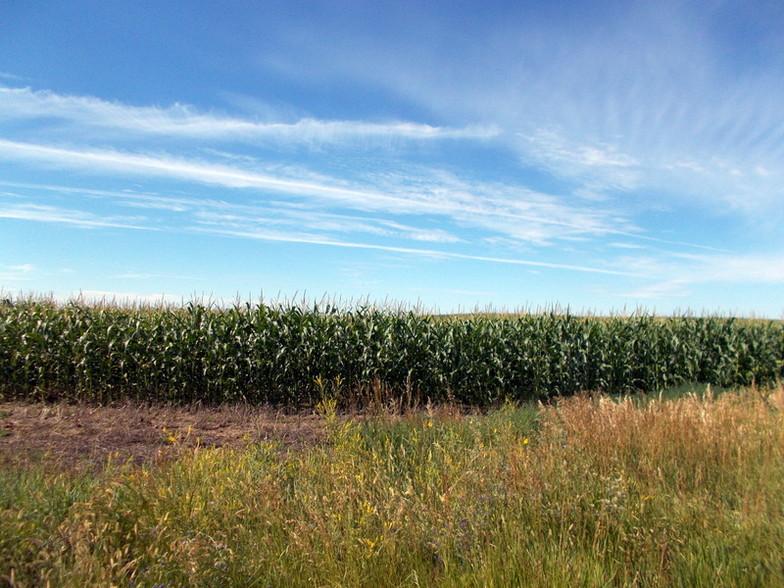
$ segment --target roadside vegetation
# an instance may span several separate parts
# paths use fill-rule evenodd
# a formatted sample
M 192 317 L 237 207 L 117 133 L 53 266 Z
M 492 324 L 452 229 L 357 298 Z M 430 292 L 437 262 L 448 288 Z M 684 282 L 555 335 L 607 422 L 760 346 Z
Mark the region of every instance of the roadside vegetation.
M 405 413 L 385 411 L 351 417 L 338 413 L 336 399 L 325 395 L 317 408 L 324 437 L 296 449 L 273 440 L 246 439 L 243 444 L 219 448 L 194 446 L 187 433 L 161 430 L 160 444 L 170 450 L 141 465 L 109 458 L 102 469 L 60 467 L 42 458 L 0 467 L 0 582 L 10 586 L 498 586 L 784 586 L 784 389 L 750 389 L 715 394 L 704 389 L 671 398 L 574 395 L 548 404 L 506 404 L 490 411 L 466 413 L 448 405 Z

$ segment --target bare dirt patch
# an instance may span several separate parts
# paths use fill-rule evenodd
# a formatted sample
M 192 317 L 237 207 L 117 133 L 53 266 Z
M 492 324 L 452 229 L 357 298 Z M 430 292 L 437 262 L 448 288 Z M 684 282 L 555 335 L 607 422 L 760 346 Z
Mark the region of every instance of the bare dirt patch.
M 56 462 L 59 467 L 102 466 L 110 455 L 116 460 L 131 460 L 138 464 L 157 459 L 183 447 L 202 447 L 243 446 L 264 441 L 280 442 L 282 448 L 297 450 L 325 441 L 324 419 L 312 413 L 289 414 L 269 407 L 236 406 L 204 407 L 182 407 L 147 405 L 97 406 L 58 404 L 34 404 L 15 402 L 0 402 L 0 463 L 19 464 L 33 461 Z

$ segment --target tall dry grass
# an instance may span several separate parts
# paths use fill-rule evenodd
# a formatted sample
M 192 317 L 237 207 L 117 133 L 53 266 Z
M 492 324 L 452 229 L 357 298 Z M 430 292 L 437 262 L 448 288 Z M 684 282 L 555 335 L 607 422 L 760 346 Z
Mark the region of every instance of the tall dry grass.
M 762 392 L 753 389 L 737 393 L 642 400 L 575 397 L 547 406 L 507 406 L 484 415 L 463 415 L 453 410 L 434 409 L 404 416 L 390 414 L 348 422 L 336 417 L 334 401 L 321 403 L 329 442 L 304 451 L 284 451 L 272 444 L 250 444 L 244 449 L 183 449 L 177 458 L 142 469 L 115 463 L 98 476 L 46 472 L 38 468 L 2 472 L 0 487 L 0 574 L 10 585 L 238 586 L 784 586 L 784 389 Z

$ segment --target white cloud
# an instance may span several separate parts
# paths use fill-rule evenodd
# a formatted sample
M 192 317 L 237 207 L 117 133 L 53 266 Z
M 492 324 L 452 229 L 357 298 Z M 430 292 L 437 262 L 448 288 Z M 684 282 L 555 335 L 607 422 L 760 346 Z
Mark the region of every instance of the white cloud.
M 699 265 L 697 270 L 692 275 L 691 279 L 700 282 L 723 282 L 769 284 L 777 284 L 784 287 L 784 251 L 777 255 L 748 254 L 744 255 L 723 255 L 697 258 Z
M 0 265 L 0 282 L 4 283 L 0 285 L 13 287 L 14 283 L 31 281 L 34 277 L 38 270 L 34 265 L 27 263 L 29 264 L 7 265 Z M 0 292 L 3 290 L 0 287 Z
M 342 181 L 335 179 L 333 185 L 296 180 L 240 168 L 172 157 L 130 154 L 107 150 L 71 149 L 43 145 L 0 140 L 0 159 L 13 160 L 81 170 L 92 173 L 109 171 L 118 173 L 175 178 L 182 180 L 218 185 L 233 188 L 254 188 L 289 194 L 315 196 L 354 205 L 359 208 L 375 208 L 386 207 L 408 209 L 412 207 L 419 209 L 428 206 L 425 201 L 416 202 L 412 200 L 380 193 L 341 186 Z
M 435 215 L 452 219 L 459 224 L 505 235 L 513 239 L 541 244 L 560 239 L 616 233 L 632 236 L 634 227 L 614 221 L 614 211 L 603 211 L 597 206 L 578 208 L 562 204 L 557 197 L 497 183 L 466 182 L 449 173 L 430 170 L 417 170 L 418 176 L 399 174 L 372 175 L 361 184 L 320 175 L 305 180 L 242 167 L 172 157 L 132 154 L 106 150 L 74 149 L 0 140 L 0 159 L 81 170 L 88 174 L 109 172 L 154 177 L 163 177 L 239 189 L 254 189 L 300 199 L 305 198 L 364 212 L 381 212 L 399 215 Z M 211 208 L 215 203 L 182 198 L 167 198 L 145 195 L 134 196 L 126 193 L 120 198 L 139 207 L 164 208 L 175 211 L 190 207 Z M 437 234 L 418 228 L 410 232 L 412 237 L 432 240 Z M 307 177 L 307 172 L 291 169 L 283 172 Z M 451 239 L 445 232 L 436 238 L 443 241 Z M 217 207 L 229 207 L 225 202 Z
M 606 244 L 609 247 L 623 249 L 643 249 L 643 245 L 621 242 L 614 242 Z
M 731 8 L 732 3 L 635 2 L 592 10 L 578 28 L 563 21 L 541 20 L 535 10 L 523 17 L 497 20 L 490 16 L 463 29 L 433 17 L 426 7 L 417 8 L 417 26 L 402 34 L 392 50 L 362 35 L 337 40 L 330 53 L 297 38 L 281 44 L 280 53 L 264 56 L 284 74 L 311 82 L 346 80 L 382 88 L 447 120 L 494 125 L 505 131 L 498 141 L 506 140 L 526 165 L 538 168 L 571 185 L 573 190 L 597 198 L 623 198 L 632 190 L 643 189 L 656 207 L 664 203 L 697 205 L 709 210 L 729 207 L 728 213 L 783 220 L 784 112 L 780 106 L 784 88 L 781 52 L 765 52 L 765 60 L 754 63 L 733 59 L 733 47 L 727 47 L 722 36 L 744 18 L 728 11 L 754 11 L 753 3 Z M 748 38 L 743 46 L 760 47 L 771 39 Z M 466 44 L 466 29 L 482 42 Z M 717 13 L 726 25 L 715 26 Z M 305 61 L 312 66 L 305 69 L 298 66 Z
M 526 163 L 533 162 L 554 173 L 578 180 L 584 186 L 594 192 L 601 192 L 607 190 L 630 190 L 636 187 L 640 180 L 641 173 L 639 161 L 630 155 L 618 151 L 618 146 L 607 144 L 582 144 L 566 137 L 564 133 L 549 129 L 538 129 L 529 134 L 518 134 L 521 140 L 519 147 L 523 153 L 522 157 Z
M 8 266 L 8 269 L 14 271 L 25 273 L 33 272 L 37 268 L 31 264 L 22 264 L 20 265 L 14 265 Z
M 83 135 L 87 129 L 94 133 L 109 132 L 120 138 L 136 135 L 151 135 L 210 140 L 252 141 L 269 140 L 281 143 L 338 143 L 360 139 L 387 140 L 486 139 L 498 135 L 498 129 L 487 125 L 462 128 L 447 128 L 401 121 L 378 123 L 359 121 L 323 120 L 304 118 L 292 123 L 251 121 L 214 114 L 202 114 L 191 106 L 176 104 L 167 108 L 131 106 L 92 97 L 60 95 L 49 91 L 35 91 L 29 88 L 11 88 L 0 86 L 0 121 L 34 120 L 47 122 L 48 133 L 57 129 L 55 122 L 70 128 L 77 125 Z
M 627 258 L 619 267 L 638 270 L 648 278 L 648 283 L 631 290 L 619 292 L 618 296 L 635 299 L 664 299 L 690 296 L 703 287 L 718 287 L 722 284 L 779 286 L 784 290 L 784 252 L 780 255 L 762 255 L 756 254 L 734 255 L 727 254 L 707 255 L 677 255 L 671 261 L 649 258 Z
M 153 228 L 139 223 L 140 219 L 136 218 L 132 219 L 127 218 L 105 217 L 78 210 L 68 209 L 53 206 L 28 203 L 4 205 L 0 202 L 0 218 L 71 225 L 80 228 L 105 228 L 109 227 L 140 230 L 154 230 Z
M 530 260 L 474 255 L 434 250 L 342 241 L 319 238 L 312 238 L 307 235 L 297 235 L 280 233 L 258 229 L 250 231 L 218 228 L 214 229 L 193 229 L 198 232 L 269 241 L 290 242 L 346 248 L 350 248 L 387 251 L 437 259 L 451 259 L 476 261 L 500 264 L 525 266 L 608 275 L 627 276 L 638 276 L 633 272 L 579 265 L 536 261 Z

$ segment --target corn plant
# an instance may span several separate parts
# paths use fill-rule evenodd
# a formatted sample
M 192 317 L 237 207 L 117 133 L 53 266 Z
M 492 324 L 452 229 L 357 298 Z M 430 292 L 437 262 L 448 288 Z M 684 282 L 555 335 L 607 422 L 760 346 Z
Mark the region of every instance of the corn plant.
M 238 303 L 228 308 L 195 302 L 179 307 L 70 303 L 61 305 L 47 299 L 27 298 L 0 305 L 0 394 L 5 397 L 85 400 L 98 403 L 130 398 L 147 401 L 223 403 L 237 401 L 309 406 L 321 400 L 316 381 L 342 383 L 334 393 L 341 404 L 363 404 L 383 392 L 385 400 L 405 397 L 485 406 L 507 398 L 520 401 L 572 395 L 586 390 L 612 393 L 653 392 L 693 381 L 722 387 L 772 384 L 781 378 L 784 353 L 784 322 L 684 316 L 665 318 L 649 316 L 582 317 L 559 312 L 513 316 L 479 315 L 456 317 L 433 316 L 405 309 L 387 310 L 367 305 L 346 309 L 328 303 L 314 306 Z

